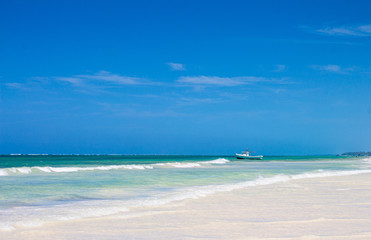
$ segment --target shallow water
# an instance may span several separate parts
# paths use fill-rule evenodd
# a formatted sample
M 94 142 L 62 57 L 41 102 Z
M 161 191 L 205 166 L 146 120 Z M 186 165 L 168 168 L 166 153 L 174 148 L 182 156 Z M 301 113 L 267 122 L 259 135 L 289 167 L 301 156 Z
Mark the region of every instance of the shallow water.
M 251 187 L 289 181 L 294 179 L 313 178 L 329 176 L 343 176 L 371 172 L 371 161 L 367 158 L 351 158 L 331 156 L 284 156 L 266 157 L 262 160 L 254 161 L 238 160 L 230 156 L 156 156 L 82 155 L 54 156 L 50 155 L 33 155 L 11 156 L 0 156 L 0 231 L 11 231 L 19 228 L 40 226 L 47 222 L 64 221 L 119 214 L 124 215 L 130 212 L 143 211 L 144 208 L 169 204 L 188 199 L 195 199 L 219 192 L 224 192 Z

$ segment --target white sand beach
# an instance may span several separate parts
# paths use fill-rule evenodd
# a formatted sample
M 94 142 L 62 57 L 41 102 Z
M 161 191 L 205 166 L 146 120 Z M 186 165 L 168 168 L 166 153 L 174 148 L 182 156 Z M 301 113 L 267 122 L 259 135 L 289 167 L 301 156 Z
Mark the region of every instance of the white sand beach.
M 14 231 L 0 233 L 0 239 L 52 239 L 57 240 L 66 239 L 371 239 L 371 173 L 357 175 L 303 179 L 262 186 L 258 186 L 236 191 L 215 194 L 204 198 L 189 200 L 151 209 L 147 208 L 134 215 L 130 213 L 94 219 L 70 221 L 46 224 L 41 227 L 18 229 Z

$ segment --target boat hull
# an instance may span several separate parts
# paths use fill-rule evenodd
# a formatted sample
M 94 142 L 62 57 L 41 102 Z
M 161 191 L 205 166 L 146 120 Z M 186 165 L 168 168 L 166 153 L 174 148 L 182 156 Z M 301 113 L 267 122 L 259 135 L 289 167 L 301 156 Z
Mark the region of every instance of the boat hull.
M 253 160 L 262 160 L 263 158 L 263 156 L 248 156 L 238 155 L 236 154 L 237 159 Z

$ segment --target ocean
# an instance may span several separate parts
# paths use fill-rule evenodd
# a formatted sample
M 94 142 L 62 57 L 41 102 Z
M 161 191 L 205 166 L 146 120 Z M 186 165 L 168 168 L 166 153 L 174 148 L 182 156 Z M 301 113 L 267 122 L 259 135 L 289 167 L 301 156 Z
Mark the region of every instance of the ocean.
M 261 160 L 238 160 L 232 156 L 172 156 L 150 155 L 1 155 L 0 160 L 0 232 L 16 231 L 27 228 L 35 228 L 51 223 L 109 216 L 129 217 L 134 215 L 147 214 L 156 207 L 175 204 L 188 200 L 195 200 L 219 193 L 265 185 L 288 182 L 296 179 L 317 178 L 332 176 L 339 177 L 364 173 L 371 173 L 371 158 L 331 156 L 268 156 Z

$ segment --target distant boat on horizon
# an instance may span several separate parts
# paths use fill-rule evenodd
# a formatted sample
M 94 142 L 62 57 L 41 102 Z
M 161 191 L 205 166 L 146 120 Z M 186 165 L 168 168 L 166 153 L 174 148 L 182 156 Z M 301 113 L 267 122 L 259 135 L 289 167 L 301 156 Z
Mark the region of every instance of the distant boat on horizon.
M 236 153 L 235 156 L 238 158 L 236 159 L 241 159 L 256 160 L 261 160 L 263 159 L 263 155 L 252 156 L 250 155 L 250 151 L 247 149 L 240 154 Z

